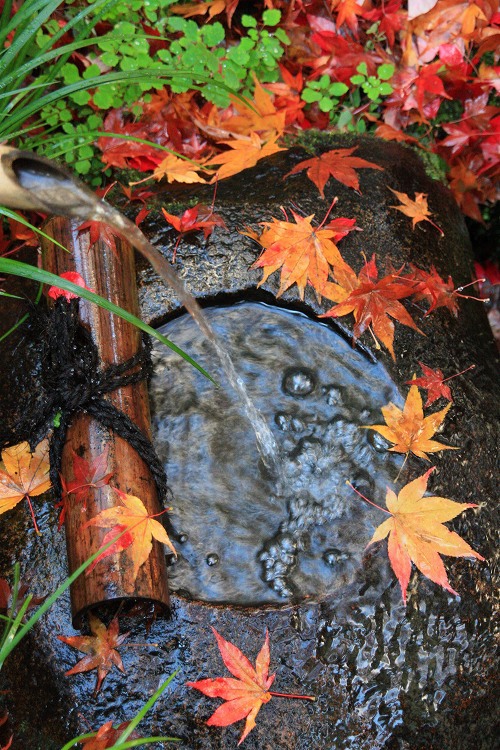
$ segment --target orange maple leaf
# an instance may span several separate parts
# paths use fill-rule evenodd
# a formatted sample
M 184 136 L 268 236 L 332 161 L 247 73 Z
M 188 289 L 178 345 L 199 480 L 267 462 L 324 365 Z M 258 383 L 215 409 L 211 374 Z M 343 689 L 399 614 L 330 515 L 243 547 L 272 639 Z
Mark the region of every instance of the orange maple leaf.
M 95 736 L 89 738 L 83 742 L 82 750 L 107 750 L 107 748 L 113 748 L 118 740 L 130 723 L 130 721 L 122 722 L 117 728 L 113 727 L 112 721 L 108 721 L 100 727 Z M 140 739 L 139 735 L 135 732 L 129 735 L 129 740 Z
M 249 137 L 244 139 L 219 141 L 230 147 L 232 151 L 226 151 L 215 156 L 204 164 L 205 166 L 216 165 L 221 165 L 217 171 L 216 175 L 212 178 L 211 183 L 231 176 L 237 174 L 243 170 L 254 166 L 259 160 L 277 152 L 287 150 L 277 145 L 274 138 L 263 144 L 257 133 L 251 133 Z
M 427 453 L 432 453 L 444 450 L 457 450 L 458 448 L 445 445 L 430 439 L 434 434 L 443 421 L 451 406 L 451 402 L 441 410 L 424 417 L 422 400 L 417 386 L 413 385 L 410 389 L 403 410 L 399 409 L 392 401 L 381 409 L 386 425 L 362 426 L 366 429 L 371 429 L 379 433 L 390 442 L 395 444 L 388 450 L 407 454 L 412 453 L 418 457 L 429 460 Z
M 21 501 L 26 498 L 28 502 L 35 529 L 39 533 L 30 499 L 47 491 L 51 485 L 49 474 L 50 466 L 48 459 L 49 441 L 45 439 L 38 444 L 32 454 L 28 441 L 7 448 L 2 451 L 2 457 L 3 469 L 0 468 L 0 514 L 12 509 Z
M 133 580 L 137 577 L 139 569 L 146 561 L 152 549 L 152 538 L 168 546 L 175 556 L 176 551 L 164 527 L 150 515 L 140 499 L 114 488 L 122 504 L 104 510 L 86 523 L 84 527 L 93 526 L 101 528 L 113 528 L 103 537 L 102 546 L 106 545 L 118 534 L 123 534 L 107 550 L 100 554 L 87 570 L 88 574 L 100 560 L 128 548 L 133 562 Z
M 400 584 L 405 605 L 412 561 L 423 575 L 453 594 L 458 595 L 451 587 L 440 554 L 458 557 L 472 557 L 484 561 L 483 557 L 472 549 L 460 536 L 443 525 L 465 510 L 478 505 L 470 503 L 460 503 L 438 496 L 424 497 L 429 476 L 435 467 L 432 467 L 423 475 L 405 485 L 397 496 L 390 488 L 387 492 L 386 503 L 388 511 L 378 506 L 380 510 L 390 513 L 391 517 L 378 526 L 368 546 L 389 536 L 388 545 L 389 560 Z
M 401 202 L 400 206 L 390 206 L 390 208 L 396 209 L 412 219 L 413 228 L 415 228 L 416 224 L 422 221 L 427 221 L 439 231 L 442 237 L 445 233 L 429 218 L 432 214 L 428 208 L 427 194 L 421 193 L 415 193 L 415 200 L 410 199 L 408 195 L 404 193 L 396 191 L 389 187 L 388 189 L 392 191 Z
M 232 17 L 240 0 L 209 0 L 206 2 L 200 2 L 193 4 L 174 5 L 169 11 L 173 14 L 181 15 L 186 18 L 198 15 L 203 15 L 207 14 L 210 19 L 218 15 L 226 10 L 227 26 L 231 28 Z
M 263 140 L 277 139 L 284 131 L 286 115 L 285 111 L 278 112 L 269 93 L 265 90 L 258 80 L 254 77 L 255 86 L 253 99 L 247 103 L 235 97 L 231 98 L 233 107 L 239 113 L 224 121 L 224 129 L 228 131 L 248 135 L 252 133 L 258 133 Z
M 177 182 L 190 184 L 195 183 L 204 183 L 207 181 L 198 174 L 196 170 L 201 169 L 200 165 L 195 164 L 189 160 L 179 158 L 173 154 L 169 153 L 160 163 L 155 169 L 152 176 L 158 180 L 160 180 L 165 177 L 169 183 Z
M 361 168 L 369 168 L 383 171 L 383 167 L 356 156 L 350 156 L 358 147 L 335 149 L 324 153 L 317 157 L 305 160 L 296 165 L 284 178 L 307 168 L 307 175 L 318 188 L 322 197 L 324 198 L 324 188 L 330 176 L 347 186 L 359 192 L 359 180 L 355 170 Z
M 98 693 L 105 677 L 115 664 L 121 672 L 125 672 L 120 655 L 116 649 L 128 638 L 129 633 L 119 635 L 119 624 L 116 616 L 107 628 L 95 615 L 89 613 L 89 623 L 92 636 L 57 636 L 59 640 L 86 654 L 76 665 L 64 674 L 67 676 L 97 669 L 97 679 L 94 694 Z
M 323 289 L 325 296 L 339 303 L 320 317 L 339 317 L 353 313 L 355 320 L 353 331 L 353 341 L 360 337 L 367 328 L 371 330 L 375 338 L 379 338 L 395 359 L 393 346 L 394 334 L 394 324 L 391 318 L 421 333 L 410 315 L 399 300 L 409 296 L 414 292 L 414 286 L 392 273 L 378 280 L 378 274 L 374 254 L 371 260 L 365 264 L 358 277 L 349 265 L 344 262 L 343 267 L 335 269 L 335 277 L 338 283 L 329 285 Z
M 225 639 L 212 627 L 215 636 L 225 665 L 235 678 L 224 678 L 206 679 L 195 682 L 187 682 L 186 686 L 195 688 L 207 696 L 223 698 L 226 702 L 217 709 L 207 721 L 207 725 L 216 726 L 227 726 L 246 717 L 246 724 L 242 735 L 238 743 L 239 746 L 256 724 L 256 717 L 262 705 L 270 701 L 272 696 L 316 700 L 311 696 L 307 696 L 277 693 L 268 691 L 275 679 L 275 674 L 269 676 L 270 651 L 268 630 L 266 634 L 265 641 L 257 657 L 255 669 L 239 649 L 233 644 Z
M 334 241 L 338 236 L 342 237 L 353 228 L 344 224 L 342 229 L 313 227 L 312 222 L 314 214 L 304 218 L 292 211 L 294 223 L 273 218 L 271 222 L 261 222 L 265 230 L 260 234 L 249 228 L 242 233 L 257 241 L 265 250 L 251 268 L 264 268 L 264 274 L 258 286 L 262 285 L 272 273 L 281 268 L 280 287 L 277 297 L 296 282 L 301 298 L 303 300 L 306 284 L 311 283 L 318 295 L 322 295 L 326 287 L 329 273 L 332 268 L 343 267 L 345 263 Z

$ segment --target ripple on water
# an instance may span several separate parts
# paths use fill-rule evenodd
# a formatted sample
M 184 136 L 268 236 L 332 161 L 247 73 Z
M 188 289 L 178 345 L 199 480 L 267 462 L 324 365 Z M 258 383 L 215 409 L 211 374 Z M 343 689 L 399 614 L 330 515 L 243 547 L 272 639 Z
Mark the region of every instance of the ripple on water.
M 380 422 L 380 408 L 390 399 L 400 404 L 401 398 L 383 366 L 370 363 L 330 328 L 306 316 L 257 303 L 243 303 L 232 307 L 207 309 L 206 314 L 233 359 L 237 371 L 274 434 L 281 456 L 284 480 L 278 485 L 259 459 L 255 437 L 230 386 L 226 386 L 215 356 L 211 356 L 192 319 L 186 316 L 169 323 L 160 330 L 204 366 L 222 385 L 218 389 L 164 346 L 154 345 L 155 373 L 150 386 L 155 445 L 165 465 L 173 495 L 171 520 L 179 551 L 178 561 L 170 570 L 170 586 L 200 600 L 253 605 L 323 597 L 353 581 L 363 564 L 363 550 L 379 520 L 375 510 L 356 497 L 345 481 L 350 480 L 376 502 L 383 503 L 386 485 L 394 480 L 401 462 L 359 425 Z

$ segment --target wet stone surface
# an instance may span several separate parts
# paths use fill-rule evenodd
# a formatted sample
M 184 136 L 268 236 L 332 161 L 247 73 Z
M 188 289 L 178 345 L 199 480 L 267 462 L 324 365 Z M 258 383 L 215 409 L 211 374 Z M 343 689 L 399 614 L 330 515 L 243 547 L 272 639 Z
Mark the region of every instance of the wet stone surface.
M 346 484 L 347 479 L 376 502 L 383 503 L 386 485 L 393 481 L 403 460 L 388 452 L 386 441 L 377 442 L 359 425 L 376 423 L 382 406 L 391 400 L 401 405 L 401 397 L 383 366 L 371 362 L 328 326 L 301 314 L 258 303 L 244 303 L 230 307 L 206 309 L 206 315 L 231 357 L 251 397 L 274 432 L 283 477 L 276 477 L 263 465 L 251 424 L 195 323 L 186 315 L 161 328 L 162 333 L 196 359 L 220 383 L 218 389 L 186 362 L 161 345 L 154 348 L 155 374 L 150 385 L 154 442 L 169 477 L 173 509 L 169 516 L 175 539 L 180 540 L 178 560 L 170 568 L 171 589 L 193 599 L 242 605 L 279 604 L 306 599 L 321 599 L 343 589 L 362 565 L 363 547 L 373 532 L 373 511 Z M 336 557 L 327 551 L 338 547 Z
M 236 513 L 230 525 L 246 545 L 238 574 L 244 577 L 231 599 L 247 586 L 252 601 L 267 601 L 259 607 L 216 603 L 230 597 L 221 587 L 233 544 L 216 544 L 215 517 L 201 502 L 193 531 L 181 524 L 182 493 L 175 489 L 173 523 L 180 555 L 179 572 L 171 571 L 173 585 L 187 590 L 172 595 L 172 618 L 153 622 L 147 634 L 145 620 L 121 618 L 121 631 L 131 630 L 130 642 L 149 642 L 146 648 L 121 648 L 126 676 L 115 670 L 107 676 L 101 693 L 93 698 L 94 674 L 62 676 L 78 659 L 77 653 L 54 638 L 56 634 L 71 635 L 69 597 L 59 600 L 2 671 L 2 699 L 12 716 L 3 743 L 15 732 L 14 750 L 59 750 L 70 737 L 106 722 L 130 719 L 169 673 L 180 670 L 167 694 L 141 723 L 142 731 L 180 736 L 184 750 L 226 750 L 236 747 L 242 726 L 206 727 L 206 720 L 220 703 L 185 687 L 185 681 L 227 675 L 209 627 L 213 626 L 254 661 L 268 627 L 271 638 L 271 670 L 277 672 L 276 691 L 316 694 L 316 703 L 275 699 L 261 709 L 256 727 L 243 744 L 249 750 L 491 750 L 496 746 L 496 677 L 494 601 L 498 570 L 494 559 L 498 535 L 497 485 L 498 395 L 492 337 L 481 305 L 461 299 L 458 319 L 441 309 L 427 319 L 416 306 L 411 311 L 424 336 L 396 324 L 396 363 L 384 352 L 371 352 L 377 366 L 349 348 L 349 363 L 361 356 L 363 374 L 309 358 L 306 347 L 294 346 L 293 357 L 280 363 L 272 390 L 277 400 L 268 414 L 295 492 L 284 503 L 254 453 L 247 462 L 241 459 L 242 417 L 234 413 L 228 421 L 229 439 L 214 429 L 208 440 L 237 471 L 215 480 L 237 494 L 244 491 L 255 528 L 248 529 Z M 282 180 L 298 161 L 311 155 L 298 149 L 278 155 L 219 185 L 215 210 L 222 215 L 230 231 L 216 229 L 206 244 L 196 235 L 180 242 L 176 267 L 193 293 L 207 306 L 243 300 L 272 302 L 280 284 L 275 273 L 257 292 L 261 272 L 248 269 L 260 253 L 255 243 L 238 233 L 243 227 L 281 216 L 280 207 L 294 205 L 321 221 L 335 194 L 340 198 L 334 216 L 355 216 L 363 232 L 353 232 L 339 245 L 347 261 L 359 270 L 363 253 L 376 253 L 382 267 L 412 262 L 428 270 L 433 263 L 442 276 L 452 275 L 456 286 L 471 281 L 472 258 L 463 220 L 446 188 L 429 178 L 417 156 L 404 147 L 367 138 L 331 137 L 319 150 L 358 146 L 357 156 L 380 164 L 385 171 L 361 170 L 361 195 L 330 180 L 323 201 L 304 173 Z M 461 594 L 456 599 L 414 572 L 406 609 L 388 562 L 385 543 L 363 551 L 371 530 L 381 519 L 342 484 L 346 477 L 356 480 L 380 502 L 385 482 L 395 479 L 401 459 L 388 457 L 382 441 L 357 426 L 379 420 L 386 387 L 400 404 L 419 360 L 450 375 L 476 363 L 476 370 L 453 382 L 454 402 L 438 440 L 460 448 L 437 455 L 429 489 L 436 494 L 480 505 L 449 524 L 489 561 L 485 563 L 445 558 L 451 583 Z M 32 574 L 32 590 L 39 595 L 51 592 L 67 574 L 63 532 L 59 532 L 52 499 L 35 502 L 43 536 L 38 539 L 22 504 L 0 520 L 0 571 L 5 576 L 16 559 Z M 203 412 L 229 409 L 224 390 L 205 400 L 207 384 L 195 389 L 175 381 L 172 412 L 161 438 L 172 485 L 180 481 L 194 504 L 193 483 L 207 495 L 195 464 L 205 461 L 201 446 L 193 447 Z M 138 268 L 142 314 L 147 323 L 160 324 L 180 314 L 175 298 L 140 261 Z M 413 196 L 416 191 L 428 193 L 430 210 L 446 234 L 442 239 L 430 224 L 412 229 L 410 219 L 387 207 L 395 202 L 386 185 Z M 23 347 L 19 344 L 2 352 L 0 397 L 8 415 L 22 409 L 23 395 L 10 375 Z M 178 214 L 197 201 L 212 202 L 212 187 L 158 195 L 155 206 Z M 170 257 L 177 236 L 151 213 L 145 223 L 150 239 Z M 317 313 L 326 309 L 308 289 L 304 304 L 292 288 L 283 297 L 290 309 Z M 427 470 L 425 461 L 409 458 L 398 481 L 399 486 Z M 266 559 L 271 571 L 279 563 L 290 594 L 273 589 L 274 572 L 266 581 Z M 347 439 L 362 458 L 335 455 L 335 448 Z M 169 459 L 173 453 L 187 455 L 191 468 L 180 471 Z M 334 458 L 342 481 L 324 490 L 327 469 L 337 477 Z M 362 404 L 366 379 L 376 372 L 368 405 Z M 250 384 L 258 382 L 262 368 L 250 358 Z M 312 521 L 303 529 L 293 523 L 312 507 Z M 245 346 L 255 333 L 247 332 L 237 346 L 259 353 L 260 347 Z M 206 603 L 190 598 L 207 583 Z M 186 407 L 191 413 L 188 440 L 182 414 Z M 231 517 L 231 493 L 219 505 Z M 199 538 L 204 525 L 209 538 Z M 184 583 L 175 584 L 183 569 Z M 376 471 L 365 470 L 367 459 Z

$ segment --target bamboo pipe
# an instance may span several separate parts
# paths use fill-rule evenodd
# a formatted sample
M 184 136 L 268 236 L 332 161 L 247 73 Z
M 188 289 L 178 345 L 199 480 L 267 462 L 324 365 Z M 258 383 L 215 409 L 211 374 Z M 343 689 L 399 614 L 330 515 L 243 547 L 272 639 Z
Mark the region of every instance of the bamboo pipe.
M 117 239 L 117 257 L 101 239 L 91 248 L 88 233 L 77 233 L 78 222 L 56 217 L 47 222 L 44 230 L 72 252 L 66 253 L 42 237 L 43 264 L 45 269 L 57 274 L 76 270 L 92 290 L 138 316 L 138 306 L 133 249 L 124 240 Z M 89 575 L 81 575 L 70 589 L 74 627 L 79 627 L 83 614 L 90 609 L 119 600 L 147 600 L 163 611 L 169 608 L 169 599 L 165 553 L 162 545 L 153 540 L 153 550 L 134 581 L 132 559 L 127 549 L 100 561 Z M 151 515 L 161 512 L 154 483 L 148 468 L 129 444 L 85 414 L 78 414 L 69 428 L 62 459 L 62 474 L 69 482 L 73 477 L 73 450 L 91 462 L 109 445 L 108 470 L 115 472 L 111 483 L 122 491 L 140 498 Z M 103 364 L 121 363 L 135 354 L 140 346 L 141 334 L 135 327 L 97 306 L 79 299 L 80 322 L 89 329 Z M 83 528 L 84 523 L 118 502 L 110 486 L 90 490 L 85 512 L 80 504 L 71 505 L 67 513 L 65 525 L 69 567 L 72 572 L 99 547 L 108 530 L 91 527 Z M 142 381 L 137 384 L 119 388 L 106 396 L 114 406 L 126 413 L 149 438 L 150 424 L 147 384 Z

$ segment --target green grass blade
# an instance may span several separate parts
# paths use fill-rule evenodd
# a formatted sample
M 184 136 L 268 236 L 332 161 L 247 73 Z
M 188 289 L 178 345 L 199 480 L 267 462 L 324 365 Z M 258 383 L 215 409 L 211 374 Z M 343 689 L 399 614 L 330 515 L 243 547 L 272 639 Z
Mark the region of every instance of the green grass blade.
M 178 674 L 179 670 L 177 670 L 171 675 L 167 679 L 149 699 L 139 712 L 136 715 L 129 724 L 127 728 L 121 734 L 114 746 L 116 748 L 123 748 L 126 741 L 149 710 L 155 703 L 168 686 L 173 679 Z
M 20 629 L 17 634 L 10 642 L 8 648 L 5 649 L 6 653 L 2 653 L 2 657 L 0 661 L 0 671 L 3 666 L 4 661 L 11 652 L 27 634 L 36 623 L 48 610 L 52 605 L 88 567 L 99 556 L 119 540 L 128 531 L 126 529 L 100 548 L 75 570 L 73 574 L 67 578 L 63 582 L 43 603 L 31 617 Z
M 22 262 L 6 258 L 0 258 L 0 273 L 12 274 L 58 287 L 71 292 L 115 314 L 155 338 L 178 354 L 211 381 L 215 382 L 211 376 L 191 357 L 167 338 L 132 314 L 102 297 L 59 276 Z
M 40 0 L 34 3 L 32 9 L 29 2 L 24 4 L 28 8 L 21 6 L 21 10 L 16 14 L 12 20 L 13 26 L 17 32 L 13 40 L 11 45 L 7 48 L 0 61 L 4 72 L 10 63 L 19 61 L 19 56 L 23 54 L 23 50 L 28 43 L 34 38 L 39 29 L 49 18 L 61 3 L 61 0 L 52 0 L 52 2 L 47 2 L 47 0 Z M 26 26 L 22 27 L 23 22 L 26 21 Z M 38 14 L 33 17 L 34 13 Z
M 26 313 L 6 332 L 0 337 L 0 344 L 4 340 L 10 335 L 19 327 L 29 318 L 29 313 Z M 40 283 L 34 303 L 36 305 L 38 304 L 41 298 L 43 289 L 43 285 L 44 284 Z
M 12 210 L 0 206 L 0 215 L 13 219 L 16 221 L 29 228 L 34 232 L 42 236 L 66 252 L 70 252 L 66 247 L 32 224 L 23 216 Z

